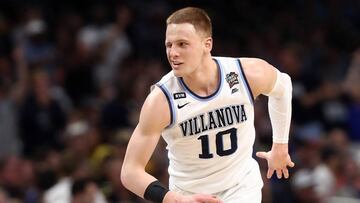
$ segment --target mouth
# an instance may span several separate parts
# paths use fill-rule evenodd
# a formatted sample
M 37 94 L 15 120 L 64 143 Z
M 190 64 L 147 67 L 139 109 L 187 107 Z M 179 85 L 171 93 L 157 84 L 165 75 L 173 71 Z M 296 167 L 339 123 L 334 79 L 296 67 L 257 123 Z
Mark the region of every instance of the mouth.
M 184 63 L 173 61 L 172 60 L 171 64 L 174 69 L 176 69 L 180 67 L 180 65 L 181 65 Z

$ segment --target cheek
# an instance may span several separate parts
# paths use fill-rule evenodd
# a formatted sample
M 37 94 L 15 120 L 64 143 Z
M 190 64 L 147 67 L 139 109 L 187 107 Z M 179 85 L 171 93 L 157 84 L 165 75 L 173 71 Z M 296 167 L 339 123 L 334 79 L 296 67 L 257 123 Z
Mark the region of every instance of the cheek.
M 189 54 L 189 58 L 192 60 L 190 60 L 192 64 L 197 64 L 201 62 L 203 57 L 203 52 L 202 54 L 201 50 L 197 49 L 199 50 L 195 50 Z
M 194 60 L 197 60 L 201 55 L 200 51 L 199 50 L 194 48 L 195 49 L 189 49 L 185 51 L 184 51 L 183 55 L 187 57 L 189 60 L 190 58 L 190 62 L 194 62 Z
M 194 48 L 194 52 L 197 52 L 195 53 L 193 54 L 196 55 L 198 57 L 203 57 L 204 54 L 204 50 L 202 46 L 197 47 L 195 50 Z

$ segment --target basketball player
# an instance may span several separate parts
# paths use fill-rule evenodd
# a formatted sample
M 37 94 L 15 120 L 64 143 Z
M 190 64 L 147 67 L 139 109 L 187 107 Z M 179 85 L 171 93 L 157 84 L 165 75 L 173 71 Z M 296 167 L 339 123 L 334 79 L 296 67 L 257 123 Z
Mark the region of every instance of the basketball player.
M 213 203 L 217 202 L 234 203 L 244 202 L 249 203 L 261 203 L 261 189 L 263 185 L 258 164 L 252 157 L 253 147 L 255 137 L 254 120 L 254 99 L 261 94 L 267 95 L 269 99 L 269 112 L 273 129 L 273 144 L 270 152 L 258 152 L 256 156 L 266 159 L 268 164 L 267 178 L 271 177 L 275 172 L 278 178 L 289 178 L 288 167 L 294 166 L 288 153 L 288 137 L 291 114 L 291 102 L 292 86 L 290 77 L 261 59 L 249 58 L 212 57 L 211 52 L 213 43 L 211 21 L 207 14 L 201 9 L 189 7 L 177 11 L 168 17 L 165 42 L 167 58 L 173 70 L 160 80 L 148 96 L 141 110 L 139 122 L 129 142 L 121 174 L 121 180 L 125 187 L 139 196 L 154 202 L 179 203 Z M 156 146 L 161 135 L 167 143 L 169 163 L 169 188 L 164 186 L 151 175 L 145 172 L 145 168 Z

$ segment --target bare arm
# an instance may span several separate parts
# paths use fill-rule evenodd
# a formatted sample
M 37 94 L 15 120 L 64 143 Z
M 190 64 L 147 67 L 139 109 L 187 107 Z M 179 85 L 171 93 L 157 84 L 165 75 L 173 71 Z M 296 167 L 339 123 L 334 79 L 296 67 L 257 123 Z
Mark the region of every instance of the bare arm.
M 170 116 L 168 104 L 164 94 L 163 94 L 159 88 L 155 88 L 148 96 L 141 110 L 139 122 L 132 135 L 129 141 L 123 165 L 121 173 L 121 181 L 125 187 L 142 198 L 145 190 L 150 183 L 156 180 L 154 177 L 146 172 L 145 168 L 159 140 L 162 130 L 170 123 Z
M 255 58 L 241 58 L 241 62 L 247 79 L 248 81 L 254 97 L 256 98 L 257 97 L 261 94 L 266 94 L 270 92 L 274 86 L 276 78 L 276 71 L 275 67 L 274 67 L 265 61 L 261 59 Z
M 141 111 L 139 122 L 132 135 L 128 145 L 121 173 L 121 181 L 125 187 L 140 197 L 144 198 L 144 193 L 150 183 L 156 181 L 156 178 L 145 171 L 145 167 L 149 160 L 159 140 L 162 131 L 170 122 L 170 110 L 165 96 L 159 88 L 155 88 L 146 99 Z M 171 191 L 167 192 L 163 200 L 164 203 L 171 203 L 175 202 L 180 203 L 222 203 L 222 201 L 211 195 L 201 194 L 186 196 Z
M 273 144 L 272 149 L 268 152 L 258 152 L 256 155 L 267 160 L 269 169 L 266 177 L 270 178 L 275 171 L 278 178 L 284 177 L 288 179 L 289 175 L 287 167 L 293 167 L 294 165 L 288 153 L 288 143 L 289 131 L 291 116 L 291 94 L 292 90 L 290 77 L 287 74 L 281 73 L 274 67 L 265 61 L 260 59 L 252 58 L 246 58 L 241 60 L 243 64 L 244 70 L 254 97 L 256 97 L 262 94 L 269 96 L 269 112 L 273 130 Z

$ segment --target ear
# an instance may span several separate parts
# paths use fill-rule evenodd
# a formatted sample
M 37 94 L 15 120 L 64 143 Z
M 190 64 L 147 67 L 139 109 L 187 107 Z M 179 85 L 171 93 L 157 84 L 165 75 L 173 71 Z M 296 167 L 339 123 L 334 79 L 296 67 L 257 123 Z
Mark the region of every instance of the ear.
M 206 39 L 205 37 L 204 44 L 206 51 L 210 52 L 212 49 L 213 43 L 213 39 L 211 37 L 207 37 Z

